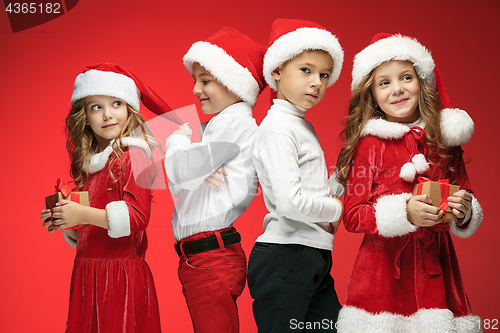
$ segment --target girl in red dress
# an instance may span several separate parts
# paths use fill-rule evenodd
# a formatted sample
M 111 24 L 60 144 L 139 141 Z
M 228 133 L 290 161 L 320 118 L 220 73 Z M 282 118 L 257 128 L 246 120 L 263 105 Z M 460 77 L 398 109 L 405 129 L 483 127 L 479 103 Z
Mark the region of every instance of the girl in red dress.
M 405 36 L 377 34 L 369 46 L 356 55 L 353 66 L 352 97 L 345 129 L 346 141 L 337 161 L 340 183 L 347 184 L 344 199 L 345 215 L 343 220 L 347 231 L 365 234 L 356 259 L 348 286 L 345 305 L 340 312 L 337 327 L 340 332 L 480 332 L 480 318 L 473 315 L 467 298 L 450 232 L 466 239 L 476 231 L 482 220 L 481 208 L 473 195 L 463 160 L 460 145 L 468 143 L 474 128 L 472 121 L 465 111 L 452 109 L 442 80 L 429 51 L 416 40 Z M 448 178 L 451 184 L 460 185 L 460 190 L 445 199 L 455 216 L 450 222 L 443 221 L 443 210 L 433 206 L 427 195 L 412 195 L 413 186 L 419 182 L 418 176 L 425 176 L 434 181 Z
M 71 172 L 75 182 L 80 190 L 89 192 L 90 208 L 68 200 L 61 200 L 52 210 L 43 210 L 41 216 L 44 221 L 52 216 L 55 221 L 44 223 L 45 228 L 51 224 L 64 231 L 64 236 L 68 243 L 77 249 L 71 283 L 69 311 L 65 332 L 143 332 L 147 333 L 161 332 L 158 303 L 153 277 L 144 256 L 148 245 L 146 230 L 150 216 L 152 194 L 151 185 L 155 172 L 151 165 L 151 150 L 155 143 L 147 130 L 139 110 L 141 101 L 152 111 L 159 114 L 171 110 L 164 101 L 134 75 L 122 67 L 110 63 L 88 67 L 76 78 L 71 103 L 72 107 L 66 119 L 67 148 L 71 157 Z

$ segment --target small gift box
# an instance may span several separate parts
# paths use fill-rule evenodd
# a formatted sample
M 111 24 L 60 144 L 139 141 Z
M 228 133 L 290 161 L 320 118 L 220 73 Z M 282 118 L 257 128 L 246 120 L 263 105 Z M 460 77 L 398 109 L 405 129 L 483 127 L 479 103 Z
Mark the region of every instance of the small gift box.
M 67 184 L 66 185 L 60 177 L 54 187 L 55 193 L 49 196 L 45 197 L 46 208 L 51 210 L 55 207 L 56 203 L 63 199 L 73 201 L 85 206 L 89 206 L 89 196 L 87 191 L 73 191 Z M 70 229 L 75 229 L 83 227 L 83 225 L 79 225 Z M 52 217 L 50 221 L 53 221 Z
M 436 182 L 432 181 L 425 177 L 418 177 L 419 184 L 415 185 L 413 192 L 413 196 L 414 195 L 426 194 L 432 201 L 432 205 L 446 212 L 443 218 L 443 222 L 445 222 L 458 219 L 452 212 L 452 208 L 448 207 L 448 202 L 447 198 L 461 189 L 459 186 L 449 184 L 449 180 L 447 179 L 440 180 Z

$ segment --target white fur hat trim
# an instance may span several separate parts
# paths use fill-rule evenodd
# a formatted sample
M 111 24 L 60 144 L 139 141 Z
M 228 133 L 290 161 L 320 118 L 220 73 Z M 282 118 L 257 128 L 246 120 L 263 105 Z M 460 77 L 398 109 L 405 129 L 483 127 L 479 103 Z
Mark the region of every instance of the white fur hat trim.
M 89 96 L 97 95 L 115 97 L 123 100 L 135 110 L 140 112 L 140 102 L 141 94 L 134 81 L 129 77 L 125 75 L 108 71 L 90 70 L 78 75 L 75 80 L 73 93 L 71 99 L 72 106 L 77 101 L 82 98 Z
M 200 41 L 193 44 L 183 58 L 184 65 L 191 75 L 193 74 L 193 63 L 197 62 L 207 70 L 215 77 L 217 81 L 221 83 L 242 100 L 255 106 L 260 90 L 259 85 L 249 70 L 241 65 L 230 55 L 223 49 L 216 45 L 204 41 Z
M 269 47 L 264 57 L 264 67 L 263 69 L 264 77 L 269 86 L 276 91 L 277 89 L 276 81 L 272 76 L 272 72 L 282 64 L 294 58 L 305 50 L 322 50 L 330 54 L 333 60 L 333 70 L 328 82 L 327 87 L 333 85 L 339 77 L 342 68 L 344 57 L 344 52 L 337 38 L 328 31 L 322 29 L 303 27 L 283 35 L 276 40 Z
M 395 35 L 381 39 L 368 46 L 355 56 L 353 65 L 352 76 L 351 91 L 360 85 L 361 81 L 374 69 L 384 62 L 395 60 L 408 61 L 412 62 L 415 69 L 422 80 L 428 85 L 432 87 L 436 87 L 434 69 L 434 61 L 429 50 L 416 40 L 411 38 L 400 35 Z

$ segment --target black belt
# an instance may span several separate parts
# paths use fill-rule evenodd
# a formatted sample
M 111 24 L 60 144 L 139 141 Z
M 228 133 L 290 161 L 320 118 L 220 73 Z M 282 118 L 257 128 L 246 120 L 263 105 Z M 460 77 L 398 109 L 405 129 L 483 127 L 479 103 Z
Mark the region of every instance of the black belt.
M 210 237 L 204 238 L 198 240 L 183 242 L 179 242 L 174 245 L 177 256 L 183 255 L 180 249 L 180 245 L 182 244 L 185 255 L 195 254 L 212 250 L 219 248 L 219 244 L 215 235 Z M 230 231 L 221 232 L 221 235 L 224 246 L 227 246 L 241 242 L 241 235 L 237 232 Z

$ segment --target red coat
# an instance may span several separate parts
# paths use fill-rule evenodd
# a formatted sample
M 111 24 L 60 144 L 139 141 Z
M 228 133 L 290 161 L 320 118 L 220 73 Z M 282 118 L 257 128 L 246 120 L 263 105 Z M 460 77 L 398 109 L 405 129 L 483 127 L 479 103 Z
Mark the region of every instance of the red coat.
M 410 332 L 403 325 L 421 325 L 424 332 L 432 331 L 431 323 L 438 325 L 437 332 L 455 332 L 446 328 L 459 325 L 468 328 L 463 332 L 477 332 L 479 317 L 472 315 L 464 287 L 450 232 L 462 237 L 468 237 L 478 228 L 482 218 L 481 209 L 477 201 L 473 199 L 472 218 L 463 229 L 456 226 L 455 221 L 426 228 L 414 226 L 407 220 L 406 205 L 419 174 L 435 180 L 448 178 L 467 191 L 471 191 L 460 148 L 456 148 L 457 153 L 454 163 L 460 175 L 455 177 L 437 169 L 424 159 L 429 149 L 423 131 L 413 130 L 404 125 L 379 119 L 369 121 L 362 132 L 363 137 L 359 142 L 350 171 L 344 201 L 345 215 L 343 220 L 346 230 L 365 234 L 354 265 L 347 291 L 346 303 L 339 315 L 339 332 L 362 332 L 379 324 L 380 332 Z
M 151 205 L 151 190 L 139 187 L 136 180 L 136 170 L 130 161 L 139 161 L 143 165 L 151 165 L 146 153 L 150 154 L 149 148 L 137 139 L 125 138 L 124 143 L 127 147 L 119 159 L 114 160 L 111 167 L 115 175 L 121 174 L 118 182 L 114 182 L 109 173 L 108 166 L 110 155 L 114 154 L 109 147 L 99 154 L 92 156 L 89 168 L 90 175 L 82 189 L 89 192 L 90 206 L 101 209 L 106 209 L 109 223 L 109 230 L 88 224 L 79 230 L 76 246 L 76 255 L 71 282 L 70 301 L 66 332 L 100 332 L 104 333 L 115 332 L 161 332 L 157 297 L 152 274 L 148 265 L 144 260 L 148 243 L 145 229 L 149 221 Z M 135 147 L 140 146 L 144 151 Z

